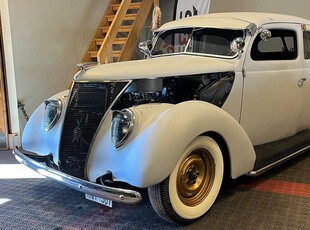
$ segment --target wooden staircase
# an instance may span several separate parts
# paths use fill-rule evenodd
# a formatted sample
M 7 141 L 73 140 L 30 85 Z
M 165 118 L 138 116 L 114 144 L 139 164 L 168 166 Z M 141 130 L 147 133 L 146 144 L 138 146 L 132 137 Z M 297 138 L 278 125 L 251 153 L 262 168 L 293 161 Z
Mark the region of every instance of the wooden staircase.
M 149 14 L 151 8 L 153 4 L 153 0 L 111 0 L 102 18 L 94 36 L 88 47 L 88 48 L 83 57 L 83 62 L 97 62 L 101 64 L 106 63 L 130 60 L 136 45 L 140 36 L 141 31 Z

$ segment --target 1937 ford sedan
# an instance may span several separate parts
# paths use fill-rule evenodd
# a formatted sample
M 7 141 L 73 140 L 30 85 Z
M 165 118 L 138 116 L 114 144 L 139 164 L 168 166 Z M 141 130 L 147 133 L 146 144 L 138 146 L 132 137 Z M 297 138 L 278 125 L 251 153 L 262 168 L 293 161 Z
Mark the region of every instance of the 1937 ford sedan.
M 257 13 L 224 13 L 197 16 L 167 23 L 156 32 L 152 41 L 140 43 L 140 49 L 149 57 L 143 60 L 124 62 L 103 65 L 81 64 L 71 89 L 53 96 L 42 103 L 32 115 L 24 130 L 21 148 L 15 149 L 14 153 L 19 161 L 35 171 L 86 194 L 86 198 L 111 206 L 113 201 L 131 204 L 139 202 L 142 198 L 137 188 L 147 188 L 150 201 L 156 212 L 164 219 L 181 224 L 187 224 L 202 216 L 210 209 L 218 194 L 224 177 L 235 179 L 243 175 L 255 176 L 309 149 L 310 141 L 310 21 L 300 18 L 282 15 Z

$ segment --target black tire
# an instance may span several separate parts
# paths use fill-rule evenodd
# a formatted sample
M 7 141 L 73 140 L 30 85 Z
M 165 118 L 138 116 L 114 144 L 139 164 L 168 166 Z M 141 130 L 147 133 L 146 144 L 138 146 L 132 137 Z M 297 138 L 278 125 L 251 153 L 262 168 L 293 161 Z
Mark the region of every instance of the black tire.
M 221 150 L 217 143 L 212 138 L 204 136 L 199 136 L 192 141 L 184 151 L 175 167 L 169 176 L 159 184 L 148 187 L 149 198 L 152 205 L 157 214 L 167 221 L 183 225 L 186 225 L 191 223 L 205 214 L 210 209 L 218 194 L 222 183 L 224 168 L 223 158 Z

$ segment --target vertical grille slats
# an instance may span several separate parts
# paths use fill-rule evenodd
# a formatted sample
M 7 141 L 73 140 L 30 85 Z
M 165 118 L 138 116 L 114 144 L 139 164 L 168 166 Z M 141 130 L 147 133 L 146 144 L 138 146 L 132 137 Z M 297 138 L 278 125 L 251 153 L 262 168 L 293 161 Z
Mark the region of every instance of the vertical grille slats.
M 71 92 L 64 123 L 63 128 L 59 154 L 60 163 L 59 164 L 60 170 L 70 175 L 84 179 L 84 171 L 85 163 L 89 148 L 98 127 L 104 115 L 111 104 L 124 87 L 126 86 L 127 82 L 102 82 L 98 83 L 86 82 L 81 83 L 75 83 Z

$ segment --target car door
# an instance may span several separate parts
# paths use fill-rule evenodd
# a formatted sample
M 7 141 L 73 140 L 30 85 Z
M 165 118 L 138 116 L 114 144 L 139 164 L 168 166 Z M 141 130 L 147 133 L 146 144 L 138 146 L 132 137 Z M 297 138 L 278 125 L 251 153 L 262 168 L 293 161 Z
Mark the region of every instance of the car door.
M 299 118 L 301 113 L 302 91 L 297 82 L 302 78 L 302 68 L 303 62 L 300 53 L 298 42 L 298 37 L 301 37 L 300 25 L 288 24 L 274 24 L 265 25 L 264 29 L 270 30 L 272 36 L 265 42 L 258 33 L 252 40 L 244 64 L 244 86 L 241 117 L 240 122 L 252 141 L 253 145 L 258 145 L 267 143 L 287 137 L 296 133 Z
M 310 25 L 304 25 L 302 26 L 303 32 L 303 39 L 304 59 L 304 65 L 303 76 L 301 80 L 300 79 L 299 84 L 302 89 L 302 113 L 300 119 L 299 128 L 302 129 L 310 128 Z

